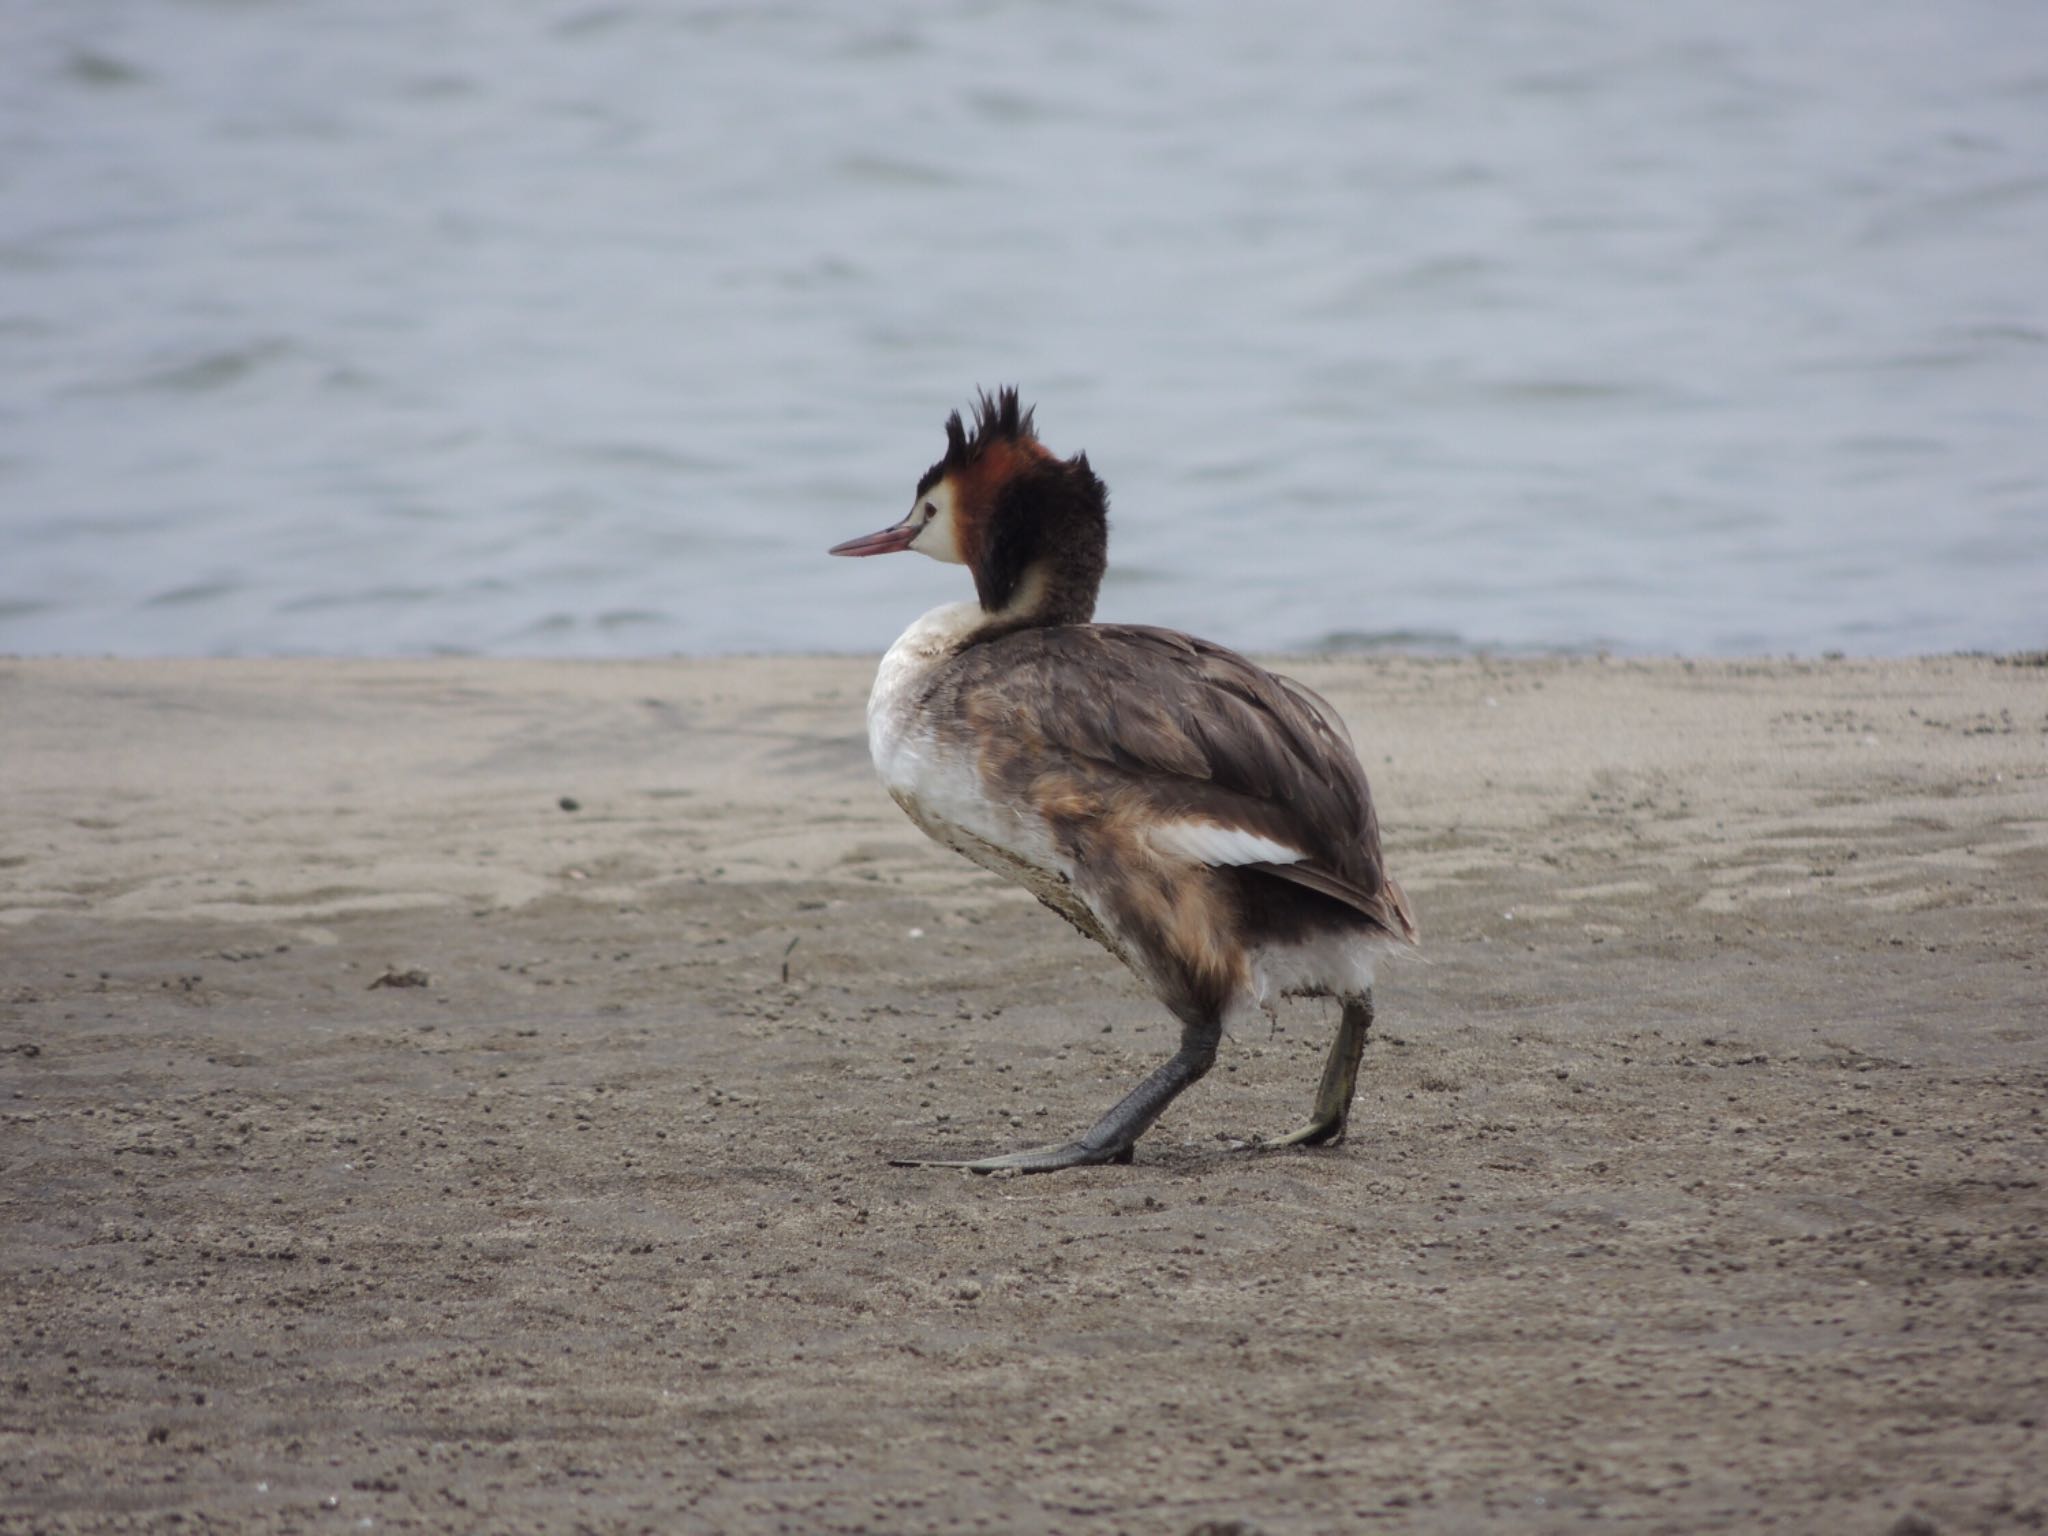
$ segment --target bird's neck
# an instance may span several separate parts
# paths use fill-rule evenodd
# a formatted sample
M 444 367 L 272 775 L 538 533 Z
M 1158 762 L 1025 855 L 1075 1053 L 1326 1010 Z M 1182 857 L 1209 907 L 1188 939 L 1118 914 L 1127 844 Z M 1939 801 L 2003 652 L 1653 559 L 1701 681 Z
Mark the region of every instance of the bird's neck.
M 1100 566 L 1092 569 L 1053 559 L 1041 559 L 1026 568 L 1006 601 L 994 609 L 983 606 L 987 625 L 1011 629 L 1085 623 L 1092 619 L 1103 574 Z
M 1018 499 L 999 508 L 988 539 L 973 551 L 972 568 L 981 607 L 986 616 L 979 639 L 1027 628 L 1087 623 L 1092 619 L 1107 560 L 1107 496 L 1082 457 L 1064 464 L 1048 463 L 1043 474 L 1018 484 L 1009 494 Z

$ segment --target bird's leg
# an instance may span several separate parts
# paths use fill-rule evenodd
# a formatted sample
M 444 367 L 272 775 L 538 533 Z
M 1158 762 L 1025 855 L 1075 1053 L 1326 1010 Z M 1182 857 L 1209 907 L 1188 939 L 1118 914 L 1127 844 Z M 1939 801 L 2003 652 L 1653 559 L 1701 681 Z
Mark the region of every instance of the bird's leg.
M 1344 1000 L 1340 1023 L 1320 1081 L 1310 1121 L 1293 1132 L 1260 1143 L 1266 1149 L 1342 1142 L 1366 1040 L 1375 1016 L 1370 991 L 1361 997 Z
M 1037 1173 L 1095 1164 L 1131 1162 L 1135 1143 L 1179 1093 L 1206 1074 L 1214 1062 L 1221 1033 L 1221 1018 L 1212 1017 L 1184 1023 L 1181 1045 L 1174 1055 L 1150 1074 L 1080 1138 L 1067 1143 L 969 1161 L 892 1160 L 898 1166 L 957 1167 L 984 1174 L 1006 1171 Z

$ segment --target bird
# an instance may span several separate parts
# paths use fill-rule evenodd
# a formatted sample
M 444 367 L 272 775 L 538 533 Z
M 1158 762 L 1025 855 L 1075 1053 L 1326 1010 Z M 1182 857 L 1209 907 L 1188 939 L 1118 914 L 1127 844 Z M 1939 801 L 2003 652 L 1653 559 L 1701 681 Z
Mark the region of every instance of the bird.
M 1087 1130 L 1067 1142 L 969 1160 L 897 1159 L 901 1164 L 1029 1174 L 1133 1160 L 1135 1143 L 1182 1091 L 1211 1070 L 1224 1035 L 1272 1011 L 1281 996 L 1335 997 L 1340 1018 L 1307 1122 L 1263 1148 L 1335 1144 L 1344 1138 L 1373 1012 L 1375 960 L 1420 941 L 1415 917 L 1401 886 L 1387 874 L 1371 791 L 1343 719 L 1319 694 L 1220 645 L 1166 628 L 1092 621 L 1108 555 L 1108 493 L 1083 453 L 1062 460 L 1042 444 L 1015 387 L 977 392 L 971 425 L 955 410 L 945 422 L 946 452 L 919 478 L 908 514 L 887 528 L 834 545 L 829 554 L 861 558 L 908 550 L 969 570 L 976 599 L 943 605 L 915 620 L 882 657 L 867 705 L 868 744 L 881 782 L 909 819 L 934 840 L 1021 887 L 1127 965 L 1180 1024 L 1179 1048 Z

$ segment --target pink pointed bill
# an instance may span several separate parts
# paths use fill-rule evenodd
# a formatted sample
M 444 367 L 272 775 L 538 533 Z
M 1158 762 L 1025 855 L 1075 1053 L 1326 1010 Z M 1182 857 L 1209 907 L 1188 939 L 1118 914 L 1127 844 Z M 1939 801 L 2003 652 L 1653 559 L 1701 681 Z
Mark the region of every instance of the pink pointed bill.
M 876 555 L 907 550 L 921 530 L 923 525 L 907 520 L 876 532 L 839 543 L 828 550 L 828 554 L 859 557 Z

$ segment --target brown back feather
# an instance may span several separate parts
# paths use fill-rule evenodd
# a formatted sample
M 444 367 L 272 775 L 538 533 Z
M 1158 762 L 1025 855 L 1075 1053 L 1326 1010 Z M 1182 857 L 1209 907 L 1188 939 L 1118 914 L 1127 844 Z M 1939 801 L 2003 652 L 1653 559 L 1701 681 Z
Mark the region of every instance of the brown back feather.
M 959 718 L 982 746 L 984 767 L 1015 796 L 1029 797 L 1034 785 L 1059 774 L 1062 804 L 1078 817 L 1137 803 L 1152 816 L 1206 820 L 1255 833 L 1310 855 L 1303 863 L 1251 867 L 1347 905 L 1397 938 L 1415 938 L 1405 898 L 1387 877 L 1367 780 L 1339 717 L 1321 697 L 1225 648 L 1175 631 L 1137 626 L 1083 624 L 1023 629 L 967 648 L 936 677 L 931 695 L 939 719 Z M 1071 786 L 1078 776 L 1088 788 L 1077 796 Z

